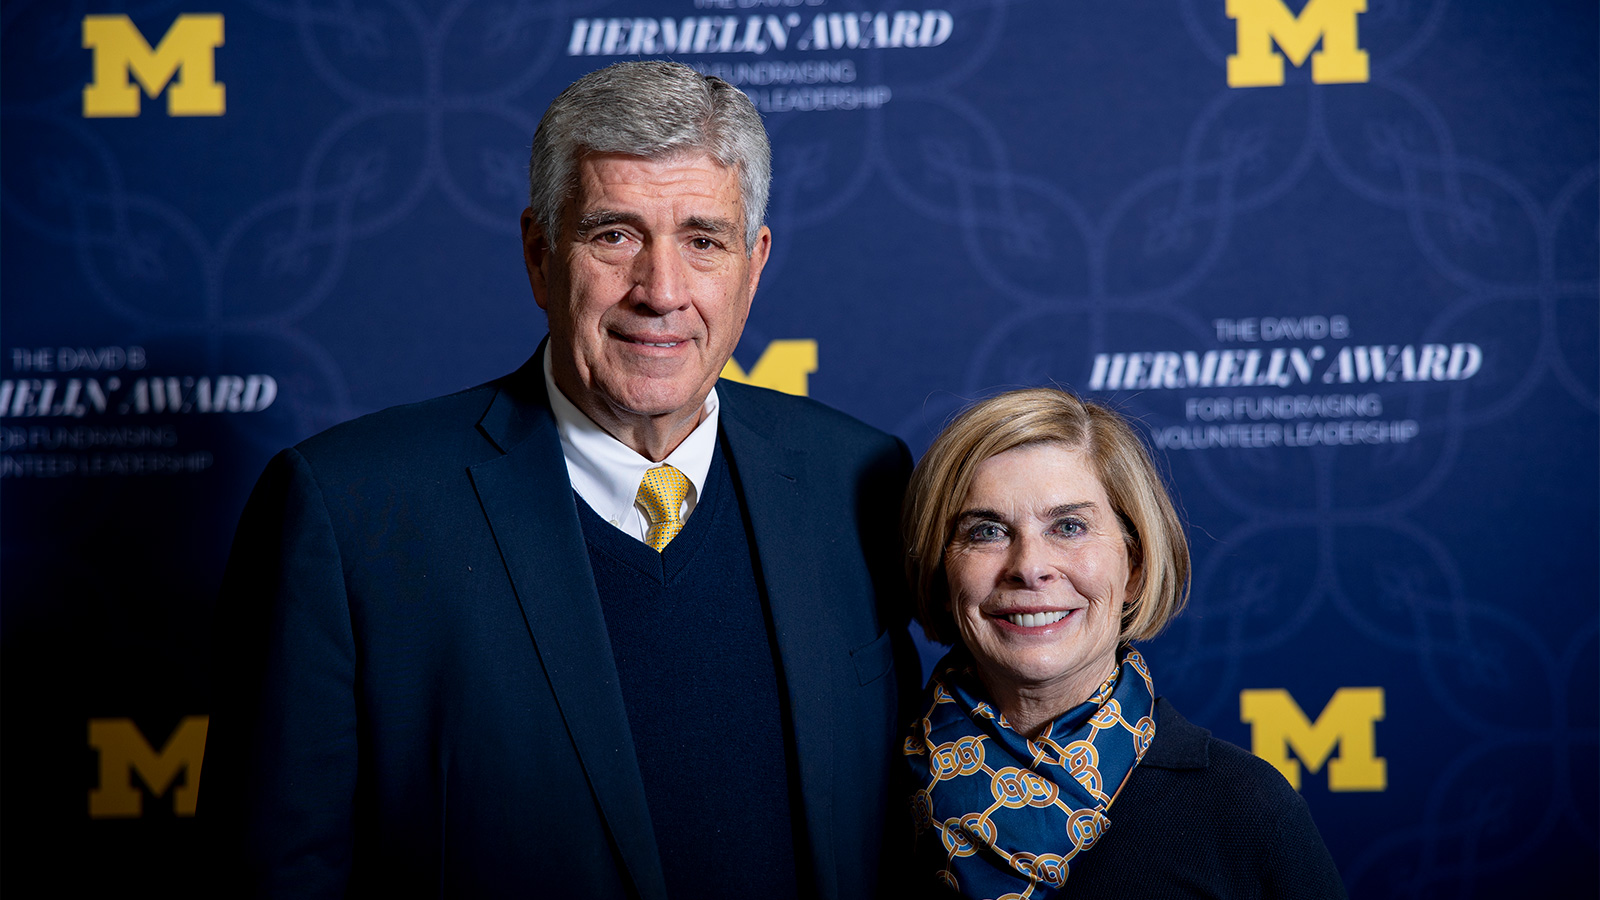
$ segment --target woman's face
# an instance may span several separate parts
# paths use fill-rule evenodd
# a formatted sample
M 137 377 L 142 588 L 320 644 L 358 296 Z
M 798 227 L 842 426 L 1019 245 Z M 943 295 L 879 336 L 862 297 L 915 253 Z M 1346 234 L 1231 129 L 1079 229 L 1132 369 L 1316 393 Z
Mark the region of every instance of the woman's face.
M 1051 443 L 1018 447 L 980 463 L 944 556 L 950 591 L 950 609 L 964 643 L 976 659 L 979 675 L 1001 706 L 1020 693 L 1062 704 L 1055 715 L 1086 699 L 1113 670 L 1124 600 L 1135 581 L 1122 526 L 1085 451 Z

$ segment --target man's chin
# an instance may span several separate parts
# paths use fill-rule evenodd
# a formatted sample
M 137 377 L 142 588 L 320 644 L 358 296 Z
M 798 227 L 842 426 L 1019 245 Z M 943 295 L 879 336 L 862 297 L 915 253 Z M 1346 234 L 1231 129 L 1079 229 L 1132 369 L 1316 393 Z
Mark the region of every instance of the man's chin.
M 693 384 L 682 381 L 662 382 L 656 379 L 641 379 L 618 385 L 615 390 L 606 390 L 602 387 L 600 393 L 607 398 L 607 404 L 618 418 L 625 419 L 658 421 L 697 417 L 713 382 L 709 381 Z

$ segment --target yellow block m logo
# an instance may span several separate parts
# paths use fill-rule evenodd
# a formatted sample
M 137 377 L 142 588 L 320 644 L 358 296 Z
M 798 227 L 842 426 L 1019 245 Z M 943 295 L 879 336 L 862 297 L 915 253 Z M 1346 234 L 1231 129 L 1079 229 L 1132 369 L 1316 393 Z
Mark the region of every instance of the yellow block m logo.
M 808 396 L 808 375 L 817 371 L 818 361 L 817 341 L 807 340 L 780 340 L 771 342 L 748 373 L 731 357 L 719 376 L 738 383 L 750 384 L 800 396 Z
M 1298 68 L 1311 56 L 1313 83 L 1368 82 L 1369 78 L 1369 57 L 1357 44 L 1357 15 L 1366 11 L 1366 0 L 1308 0 L 1298 17 L 1289 11 L 1282 0 L 1226 0 L 1226 15 L 1237 22 L 1237 52 L 1227 58 L 1227 79 L 1230 87 L 1281 86 L 1284 82 L 1283 56 L 1273 50 L 1274 41 Z M 1311 53 L 1320 40 L 1321 50 Z
M 1240 695 L 1240 719 L 1252 726 L 1252 753 L 1275 766 L 1297 791 L 1301 786 L 1301 764 L 1288 754 L 1291 749 L 1312 773 L 1319 772 L 1337 744 L 1340 756 L 1328 763 L 1328 784 L 1331 791 L 1381 791 L 1386 789 L 1386 760 L 1375 756 L 1375 723 L 1384 719 L 1384 689 L 1375 687 L 1345 688 L 1337 690 L 1315 722 L 1311 723 L 1291 695 L 1283 689 L 1245 690 Z
M 135 772 L 155 796 L 165 796 L 181 771 L 187 773 L 183 784 L 172 790 L 173 811 L 179 816 L 194 816 L 208 721 L 207 716 L 188 716 L 181 721 L 160 753 L 155 752 L 132 721 L 126 718 L 89 720 L 88 745 L 99 752 L 99 786 L 89 791 L 89 814 L 91 818 L 129 818 L 142 816 L 142 792 L 132 783 Z
M 157 97 L 177 74 L 178 80 L 167 92 L 168 113 L 172 116 L 221 116 L 225 110 L 224 86 L 215 81 L 214 50 L 224 44 L 224 22 L 222 14 L 180 14 L 154 50 L 126 15 L 88 15 L 82 21 L 82 47 L 93 50 L 93 82 L 83 90 L 83 116 L 88 117 L 135 117 L 141 113 L 140 91 L 130 83 L 130 72 L 151 98 Z

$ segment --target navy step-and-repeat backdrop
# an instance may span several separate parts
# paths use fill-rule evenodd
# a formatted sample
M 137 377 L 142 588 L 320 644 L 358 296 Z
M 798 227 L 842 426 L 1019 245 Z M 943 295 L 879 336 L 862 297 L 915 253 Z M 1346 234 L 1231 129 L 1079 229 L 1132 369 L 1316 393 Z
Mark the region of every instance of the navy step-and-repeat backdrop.
M 1276 764 L 1305 795 L 1354 897 L 1596 896 L 1600 472 L 1597 8 L 1590 0 L 1126 0 L 1110 3 L 1003 0 L 228 0 L 7 0 L 0 4 L 0 478 L 4 888 L 20 895 L 137 889 L 197 895 L 194 808 L 208 714 L 209 630 L 221 568 L 247 490 L 272 452 L 353 415 L 479 383 L 517 367 L 544 332 L 523 273 L 517 228 L 530 138 L 547 100 L 581 73 L 625 57 L 669 56 L 740 85 L 762 110 L 774 141 L 773 256 L 729 376 L 816 397 L 905 438 L 916 453 L 963 402 L 1004 387 L 1057 383 L 1113 403 L 1138 421 L 1181 502 L 1197 560 L 1192 606 L 1147 652 L 1159 687 L 1191 718 Z

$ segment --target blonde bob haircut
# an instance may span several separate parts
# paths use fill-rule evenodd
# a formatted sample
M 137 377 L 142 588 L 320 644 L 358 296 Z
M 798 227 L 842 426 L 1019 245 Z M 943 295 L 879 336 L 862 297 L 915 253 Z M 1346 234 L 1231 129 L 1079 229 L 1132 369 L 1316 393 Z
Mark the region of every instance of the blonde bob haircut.
M 1119 643 L 1153 638 L 1183 609 L 1189 594 L 1190 558 L 1186 537 L 1172 503 L 1143 443 L 1122 415 L 1058 389 L 1038 388 L 1006 392 L 971 405 L 944 429 L 915 468 L 904 503 L 902 527 L 907 549 L 906 573 L 915 593 L 915 615 L 932 641 L 952 644 L 960 638 L 950 610 L 944 555 L 978 467 L 987 459 L 1019 447 L 1049 443 L 1086 451 L 1120 522 L 1128 545 L 1130 568 L 1138 574 L 1138 582 L 1123 606 Z

